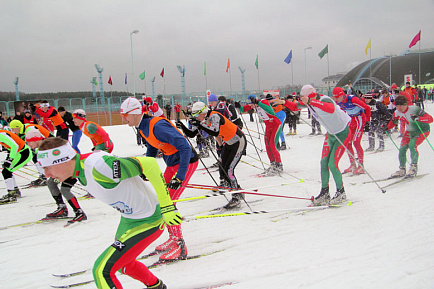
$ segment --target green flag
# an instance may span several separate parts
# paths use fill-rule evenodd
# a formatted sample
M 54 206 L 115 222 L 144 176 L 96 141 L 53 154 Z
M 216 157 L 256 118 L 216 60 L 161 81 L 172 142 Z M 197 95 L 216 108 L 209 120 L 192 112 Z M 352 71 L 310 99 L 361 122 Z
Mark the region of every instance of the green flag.
M 328 52 L 328 43 L 326 46 L 318 55 L 320 58 L 321 60 Z
M 139 77 L 142 81 L 143 80 L 145 79 L 145 71 L 142 71 L 144 72 L 140 74 Z
M 257 55 L 255 63 L 256 69 L 258 69 L 258 55 Z
M 94 76 L 93 80 L 94 83 L 97 87 L 98 83 L 95 77 Z
M 206 75 L 206 62 L 204 62 L 204 75 Z

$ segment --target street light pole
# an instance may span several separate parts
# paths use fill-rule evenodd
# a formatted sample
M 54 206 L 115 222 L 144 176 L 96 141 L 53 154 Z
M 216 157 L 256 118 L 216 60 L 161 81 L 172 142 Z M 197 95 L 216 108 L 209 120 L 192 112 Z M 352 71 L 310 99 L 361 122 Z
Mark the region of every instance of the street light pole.
M 134 68 L 133 55 L 132 38 L 132 34 L 136 34 L 140 32 L 137 30 L 135 30 L 130 33 L 131 50 L 131 54 L 132 70 L 133 87 L 133 92 L 135 97 L 135 81 Z
M 307 71 L 306 56 L 306 50 L 311 49 L 313 48 L 311 47 L 306 47 L 305 49 L 304 47 L 304 51 L 305 65 L 305 83 L 303 84 L 307 84 Z

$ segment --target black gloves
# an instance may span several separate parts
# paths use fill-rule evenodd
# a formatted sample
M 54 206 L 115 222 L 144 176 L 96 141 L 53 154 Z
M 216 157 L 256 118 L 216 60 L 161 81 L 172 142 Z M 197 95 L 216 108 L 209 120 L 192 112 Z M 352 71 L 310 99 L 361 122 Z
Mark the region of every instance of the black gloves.
M 171 189 L 175 190 L 179 188 L 181 186 L 182 182 L 182 180 L 176 177 L 174 177 L 167 185 L 168 188 Z
M 240 102 L 235 102 L 234 105 L 236 108 L 241 108 L 241 106 Z
M 8 158 L 6 158 L 2 166 L 4 168 L 2 169 L 7 169 L 11 167 L 12 163 L 12 159 Z
M 364 127 L 364 132 L 369 132 L 370 130 L 370 122 L 366 122 L 365 126 Z

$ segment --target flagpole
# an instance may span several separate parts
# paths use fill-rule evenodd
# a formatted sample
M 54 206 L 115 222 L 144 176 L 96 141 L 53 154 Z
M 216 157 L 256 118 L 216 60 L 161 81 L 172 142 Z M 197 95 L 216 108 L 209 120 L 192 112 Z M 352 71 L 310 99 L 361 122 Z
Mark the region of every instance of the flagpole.
M 291 71 L 292 81 L 292 90 L 294 86 L 293 77 L 293 63 L 291 60 L 291 69 L 292 73 Z
M 260 79 L 259 70 L 259 66 L 257 70 L 258 78 L 258 90 L 260 93 Z
M 230 81 L 230 91 L 229 100 L 232 96 L 232 92 L 231 79 L 231 67 L 229 67 L 229 71 Z
M 421 82 L 421 67 L 420 62 L 421 64 L 420 59 L 420 52 L 421 48 L 420 50 L 421 44 L 421 40 L 419 39 L 419 54 L 418 52 L 419 56 L 419 81 L 418 83 L 420 86 Z M 418 37 L 420 38 L 422 37 Z
M 370 52 L 370 60 L 369 65 L 370 71 L 369 77 L 370 79 L 371 89 L 372 91 L 372 86 L 371 73 L 372 75 L 371 70 L 371 65 L 372 67 L 371 62 L 371 58 L 372 60 L 371 55 L 372 49 L 372 45 L 371 43 Z
M 330 95 L 330 86 L 329 71 L 329 53 L 327 48 L 327 58 L 328 74 L 328 80 L 329 78 L 328 85 L 328 95 Z

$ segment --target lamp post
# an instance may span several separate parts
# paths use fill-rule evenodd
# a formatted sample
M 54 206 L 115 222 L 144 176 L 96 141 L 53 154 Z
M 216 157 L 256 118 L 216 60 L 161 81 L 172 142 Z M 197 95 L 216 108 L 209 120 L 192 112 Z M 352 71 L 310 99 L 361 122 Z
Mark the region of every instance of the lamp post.
M 307 47 L 305 48 L 304 49 L 305 66 L 305 84 L 307 84 L 307 72 L 306 57 L 306 50 L 311 49 L 313 48 L 311 47 Z
M 131 50 L 131 55 L 132 67 L 132 71 L 133 87 L 133 91 L 135 97 L 135 81 L 134 68 L 133 55 L 132 38 L 132 34 L 137 34 L 140 32 L 137 30 L 133 30 L 130 34 Z

